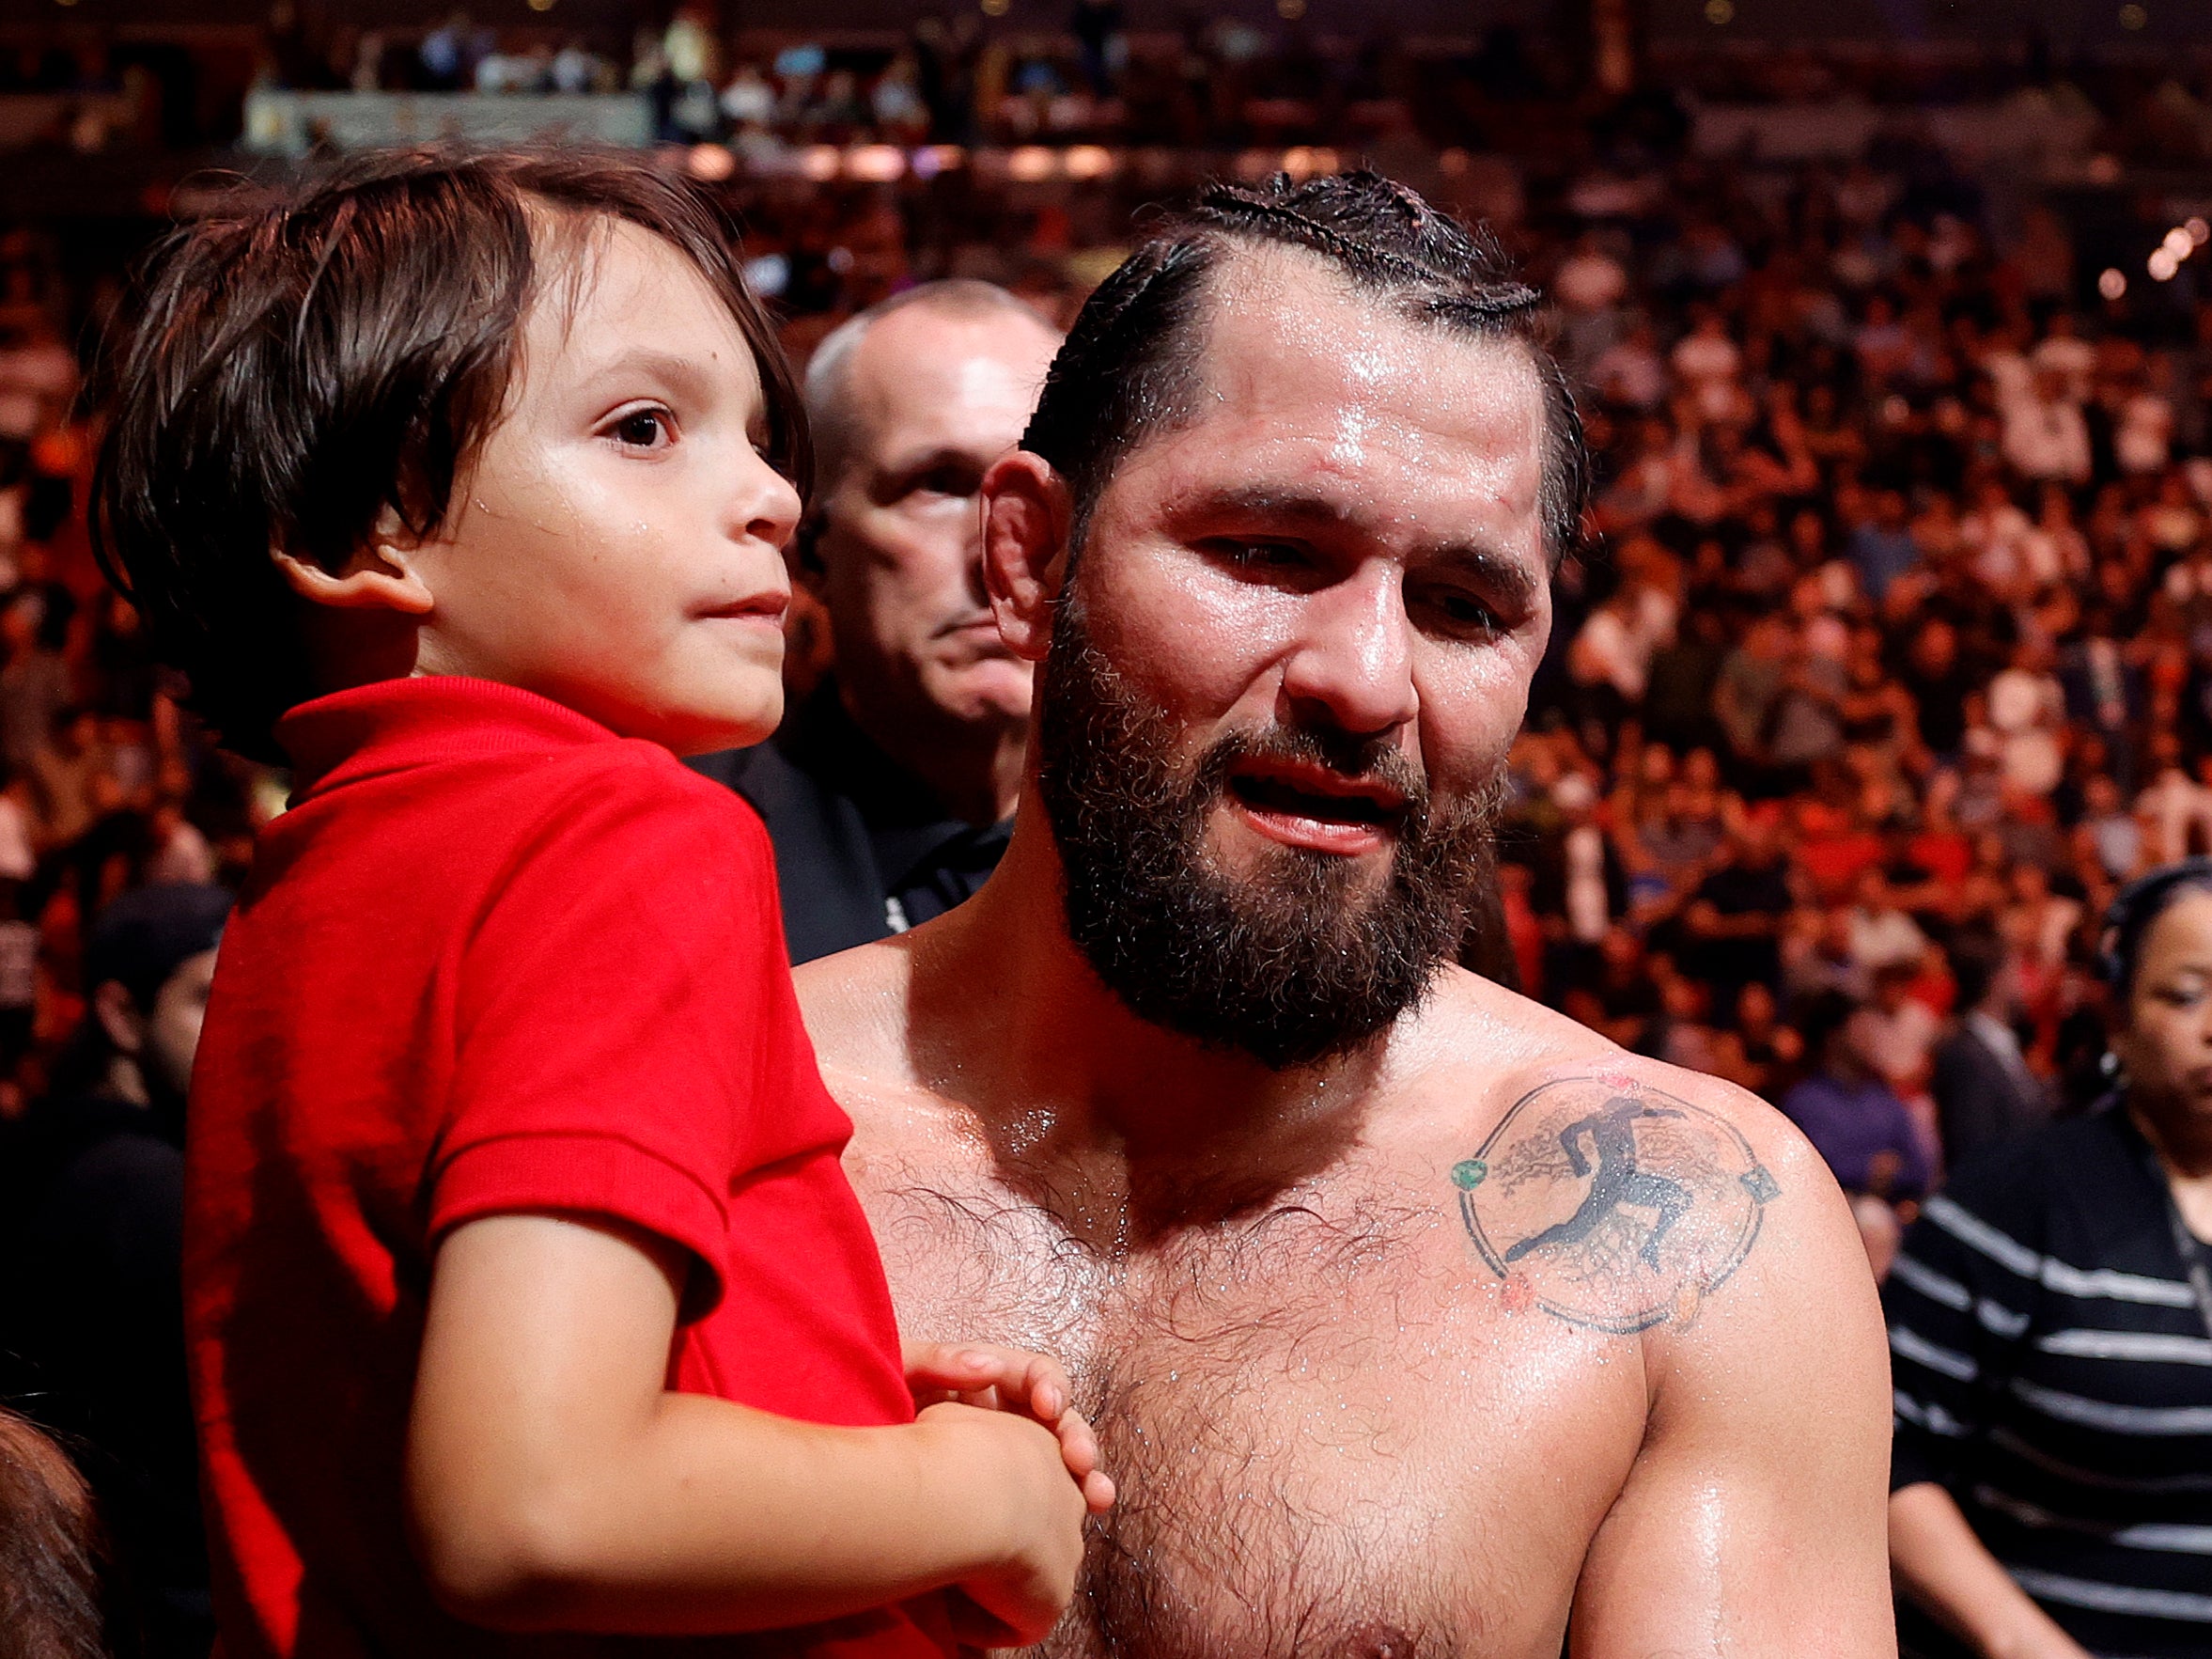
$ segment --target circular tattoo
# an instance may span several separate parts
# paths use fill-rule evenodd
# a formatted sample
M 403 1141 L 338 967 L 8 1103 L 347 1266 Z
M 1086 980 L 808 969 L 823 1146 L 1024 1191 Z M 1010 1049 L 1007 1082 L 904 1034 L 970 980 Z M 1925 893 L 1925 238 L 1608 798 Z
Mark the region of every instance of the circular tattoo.
M 1465 1226 L 1487 1264 L 1503 1280 L 1507 1307 L 1539 1306 L 1563 1321 L 1616 1334 L 1631 1334 L 1666 1322 L 1687 1324 L 1744 1260 L 1759 1233 L 1764 1208 L 1780 1191 L 1737 1128 L 1712 1112 L 1630 1080 L 1583 1077 L 1545 1083 L 1513 1105 L 1476 1154 L 1451 1169 Z

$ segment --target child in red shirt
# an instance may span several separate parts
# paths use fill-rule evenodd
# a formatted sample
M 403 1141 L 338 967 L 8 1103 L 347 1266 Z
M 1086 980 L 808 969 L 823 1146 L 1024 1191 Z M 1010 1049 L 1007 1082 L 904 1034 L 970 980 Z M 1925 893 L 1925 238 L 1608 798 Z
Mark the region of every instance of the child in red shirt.
M 879 1261 L 837 1160 L 850 1128 L 818 1081 L 784 965 L 770 851 L 758 820 L 673 757 L 761 740 L 779 719 L 785 544 L 799 518 L 807 444 L 789 371 L 712 218 L 678 183 L 610 159 L 423 151 L 367 158 L 274 203 L 204 220 L 162 252 L 124 361 L 97 495 L 103 556 L 227 743 L 295 769 L 294 806 L 269 828 L 219 960 L 194 1084 L 187 1166 L 186 1314 L 226 1658 L 595 1652 L 591 1637 L 759 1632 L 740 1651 L 882 1659 L 1039 1639 L 1071 1594 L 1084 1511 L 1112 1498 L 1056 1366 L 996 1349 L 900 1351 Z

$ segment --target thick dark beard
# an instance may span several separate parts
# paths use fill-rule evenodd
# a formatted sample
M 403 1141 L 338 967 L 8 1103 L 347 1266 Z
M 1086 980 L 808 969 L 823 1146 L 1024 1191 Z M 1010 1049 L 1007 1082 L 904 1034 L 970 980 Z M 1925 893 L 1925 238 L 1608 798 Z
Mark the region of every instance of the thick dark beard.
M 1094 971 L 1135 1015 L 1207 1045 L 1240 1050 L 1278 1072 L 1340 1056 L 1362 1046 L 1422 1001 L 1464 936 L 1473 892 L 1491 874 L 1492 833 L 1504 798 L 1502 770 L 1464 802 L 1438 810 L 1419 772 L 1394 745 L 1329 728 L 1284 728 L 1223 738 L 1186 774 L 1171 761 L 1176 727 L 1145 700 L 1092 643 L 1074 590 L 1064 597 L 1040 680 L 1039 789 L 1063 865 L 1067 928 Z M 1210 867 L 1203 843 L 1207 821 L 1236 761 L 1256 754 L 1310 761 L 1391 785 L 1408 798 L 1388 883 L 1379 896 L 1359 900 L 1352 859 L 1283 846 L 1250 879 L 1231 882 Z

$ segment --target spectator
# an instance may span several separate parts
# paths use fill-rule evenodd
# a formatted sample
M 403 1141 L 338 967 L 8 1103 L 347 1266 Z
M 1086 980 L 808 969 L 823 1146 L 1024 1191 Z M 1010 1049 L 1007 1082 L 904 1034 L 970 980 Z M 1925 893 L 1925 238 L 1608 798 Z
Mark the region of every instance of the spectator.
M 1701 977 L 1714 988 L 1719 1006 L 1732 1008 L 1743 988 L 1753 981 L 1772 987 L 1780 982 L 1779 940 L 1783 920 L 1794 904 L 1786 863 L 1772 819 L 1758 815 L 1748 818 L 1731 832 L 1715 869 L 1699 884 L 1685 913 L 1683 931 Z
M 1893 1203 L 1920 1198 L 1927 1190 L 1932 1168 L 1921 1134 L 1903 1102 L 1878 1074 L 1866 1049 L 1859 1005 L 1841 993 L 1827 993 L 1808 1007 L 1798 1025 L 1815 1070 L 1783 1097 L 1781 1109 L 1805 1134 L 1846 1192 L 1870 1195 Z
M 142 1639 L 151 1659 L 203 1659 L 212 1636 L 181 1327 L 181 1156 L 184 1095 L 229 895 L 213 887 L 151 887 L 128 895 L 101 914 L 86 947 L 85 971 L 92 1004 L 49 1096 L 11 1130 L 0 1185 L 0 1301 L 9 1350 L 30 1368 L 9 1391 L 33 1401 L 47 1425 L 85 1448 L 85 1461 L 146 1625 Z
M 1018 787 L 1029 706 L 1030 669 L 1002 646 L 981 584 L 977 489 L 987 469 L 1019 442 L 1058 336 L 1020 300 L 984 283 L 956 282 L 914 288 L 853 319 L 818 349 L 805 383 L 819 453 L 817 498 L 798 541 L 800 574 L 826 605 L 836 656 L 833 673 L 794 709 L 770 744 L 702 759 L 698 768 L 739 790 L 763 815 L 775 846 L 791 957 L 798 963 L 905 930 L 967 899 L 996 867 Z
M 1989 1146 L 2018 1137 L 2041 1123 L 2049 1112 L 2048 1089 L 2030 1068 L 2016 1029 L 2023 1010 L 2017 971 L 2002 939 L 1991 931 L 1964 932 L 1949 951 L 1959 1016 L 1935 1050 L 1930 1088 L 1936 1103 L 1946 1166 L 1955 1167 Z
M 1898 1393 L 1891 1509 L 1893 1562 L 1907 1596 L 1901 1633 L 1909 1645 L 1947 1650 L 1955 1632 L 1974 1653 L 2188 1655 L 2204 1651 L 2202 1557 L 2171 1546 L 2212 1526 L 2212 1369 L 2192 1360 L 2212 1339 L 2212 1118 L 2204 1110 L 2205 990 L 2212 982 L 2212 860 L 2163 869 L 2128 888 L 2109 911 L 2105 934 L 2118 1085 L 2096 1110 L 1988 1147 L 1966 1160 L 1907 1236 L 1885 1291 Z

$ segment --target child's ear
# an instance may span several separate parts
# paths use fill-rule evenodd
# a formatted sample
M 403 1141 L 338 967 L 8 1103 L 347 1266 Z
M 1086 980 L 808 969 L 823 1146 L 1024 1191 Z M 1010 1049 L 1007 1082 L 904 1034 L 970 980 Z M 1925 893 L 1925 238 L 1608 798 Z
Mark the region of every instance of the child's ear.
M 272 556 L 288 586 L 301 597 L 316 604 L 336 609 L 381 609 L 415 617 L 428 614 L 434 606 L 434 598 L 413 559 L 419 541 L 388 507 L 381 513 L 366 545 L 352 555 L 339 571 L 334 572 L 317 562 L 273 545 Z

